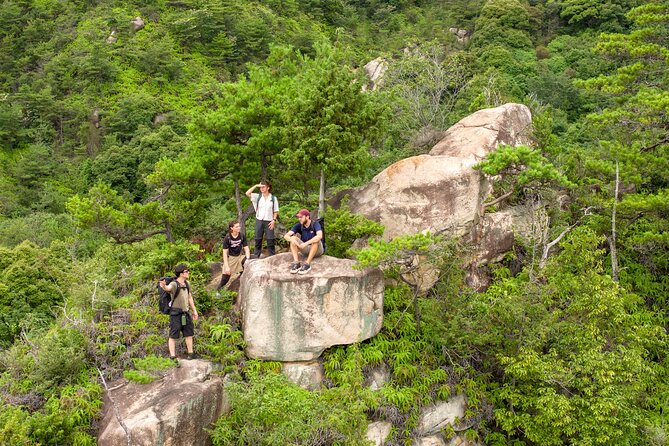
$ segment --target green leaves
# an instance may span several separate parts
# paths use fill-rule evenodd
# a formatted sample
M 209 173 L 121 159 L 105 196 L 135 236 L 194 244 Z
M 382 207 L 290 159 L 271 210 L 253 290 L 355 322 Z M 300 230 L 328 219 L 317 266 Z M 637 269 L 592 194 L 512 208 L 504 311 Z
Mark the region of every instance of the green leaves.
M 496 406 L 495 419 L 501 428 L 512 436 L 521 436 L 537 444 L 554 445 L 569 443 L 610 444 L 614 438 L 617 444 L 639 444 L 645 441 L 636 426 L 648 421 L 642 403 L 645 393 L 657 384 L 657 377 L 648 356 L 649 347 L 667 345 L 663 331 L 640 305 L 638 297 L 615 284 L 602 268 L 603 252 L 597 248 L 602 239 L 588 229 L 576 229 L 562 245 L 563 251 L 551 261 L 541 282 L 530 282 L 525 274 L 500 280 L 482 296 L 474 296 L 467 313 L 481 333 L 461 331 L 458 336 L 469 338 L 475 348 L 494 356 L 486 368 L 494 373 L 501 373 L 501 380 L 490 389 L 489 393 Z

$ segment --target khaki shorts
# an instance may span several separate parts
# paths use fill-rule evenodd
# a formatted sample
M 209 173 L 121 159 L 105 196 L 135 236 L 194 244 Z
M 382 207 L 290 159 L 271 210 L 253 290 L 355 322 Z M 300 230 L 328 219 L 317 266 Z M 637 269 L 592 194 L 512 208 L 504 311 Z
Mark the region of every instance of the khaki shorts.
M 308 257 L 311 247 L 311 245 L 308 245 L 303 248 L 299 249 L 299 251 L 304 257 Z M 324 251 L 322 241 L 319 241 L 318 248 L 318 249 L 314 257 L 315 258 L 320 256 L 323 255 Z M 300 234 L 294 234 L 298 237 L 297 238 L 301 240 Z
M 232 277 L 239 273 L 243 272 L 243 263 L 244 255 L 240 254 L 239 256 L 228 256 L 228 263 L 230 267 L 230 276 Z

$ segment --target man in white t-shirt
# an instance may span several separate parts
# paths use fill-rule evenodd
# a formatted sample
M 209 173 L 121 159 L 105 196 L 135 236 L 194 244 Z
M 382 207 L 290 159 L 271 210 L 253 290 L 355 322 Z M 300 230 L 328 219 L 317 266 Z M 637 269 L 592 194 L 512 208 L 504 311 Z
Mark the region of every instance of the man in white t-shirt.
M 250 198 L 256 212 L 255 234 L 254 236 L 255 242 L 254 257 L 259 258 L 262 251 L 262 247 L 263 235 L 267 242 L 267 251 L 270 256 L 275 254 L 275 241 L 274 230 L 279 211 L 279 206 L 278 201 L 271 192 L 271 182 L 264 180 L 257 184 L 251 187 L 246 191 L 245 195 Z M 257 188 L 260 188 L 260 194 L 252 192 Z

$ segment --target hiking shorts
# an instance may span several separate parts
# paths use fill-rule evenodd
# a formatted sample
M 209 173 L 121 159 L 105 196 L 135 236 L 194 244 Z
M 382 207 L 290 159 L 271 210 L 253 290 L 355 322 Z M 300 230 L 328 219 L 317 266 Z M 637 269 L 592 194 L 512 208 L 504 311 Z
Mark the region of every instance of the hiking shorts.
M 317 251 L 314 257 L 314 258 L 319 257 L 324 254 L 324 250 L 322 241 L 319 241 Z M 309 253 L 311 249 L 311 245 L 308 245 L 298 250 L 304 257 L 308 257 Z M 301 240 L 300 234 L 296 234 L 297 238 Z
M 188 312 L 184 312 L 186 313 L 170 314 L 169 338 L 174 339 L 179 339 L 181 334 L 183 334 L 183 337 L 190 337 L 194 336 L 194 324 L 192 318 Z M 182 315 L 185 315 L 186 319 L 186 323 L 184 326 L 182 323 Z

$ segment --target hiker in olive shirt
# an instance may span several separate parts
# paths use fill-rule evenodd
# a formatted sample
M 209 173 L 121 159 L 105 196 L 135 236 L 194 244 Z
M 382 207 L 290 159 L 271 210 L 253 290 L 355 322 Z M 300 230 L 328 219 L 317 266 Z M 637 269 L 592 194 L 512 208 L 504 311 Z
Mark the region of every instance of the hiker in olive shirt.
M 183 264 L 179 264 L 175 269 L 176 280 L 166 285 L 164 280 L 159 282 L 160 287 L 169 293 L 173 296 L 173 300 L 170 312 L 170 326 L 168 342 L 168 346 L 171 359 L 176 362 L 176 340 L 183 334 L 186 344 L 188 355 L 187 359 L 194 359 L 196 356 L 193 350 L 194 320 L 198 320 L 199 316 L 195 307 L 194 301 L 188 281 L 189 273 L 188 267 Z

